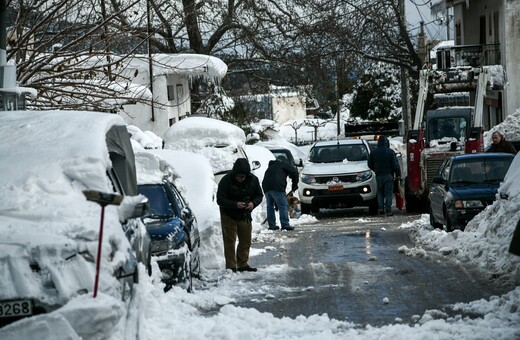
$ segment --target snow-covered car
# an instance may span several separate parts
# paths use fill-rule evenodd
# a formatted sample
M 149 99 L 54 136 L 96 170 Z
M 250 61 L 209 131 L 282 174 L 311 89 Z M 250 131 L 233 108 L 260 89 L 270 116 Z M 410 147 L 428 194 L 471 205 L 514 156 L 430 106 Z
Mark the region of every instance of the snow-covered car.
M 282 154 L 286 157 L 291 165 L 297 167 L 298 171 L 301 171 L 303 164 L 303 159 L 305 159 L 307 155 L 306 153 L 302 151 L 299 147 L 285 140 L 279 140 L 262 141 L 255 144 L 255 145 L 262 146 L 268 149 L 272 152 L 275 157 Z
M 0 169 L 0 187 L 3 197 L 0 201 L 0 294 L 0 326 L 23 318 L 56 310 L 78 295 L 93 293 L 97 277 L 99 292 L 123 300 L 138 279 L 138 264 L 134 250 L 145 265 L 149 264 L 149 237 L 140 219 L 146 198 L 137 194 L 134 157 L 124 122 L 120 116 L 105 113 L 60 111 L 14 111 L 0 113 L 0 158 L 2 162 Z M 100 204 L 87 200 L 85 192 L 94 192 L 125 195 L 120 206 L 108 205 L 102 210 Z M 99 275 L 95 275 L 101 226 L 103 226 Z
M 249 159 L 244 149 L 246 137 L 244 131 L 240 128 L 230 123 L 211 118 L 201 117 L 188 117 L 176 123 L 169 127 L 164 136 L 164 148 L 168 149 L 189 151 L 202 154 L 209 160 L 213 168 L 215 182 L 218 183 L 223 176 L 231 170 L 236 159 L 241 158 L 248 158 L 252 170 L 257 170 L 260 166 L 258 161 Z
M 360 139 L 343 139 L 345 140 L 321 141 L 314 143 L 309 152 L 309 156 L 300 174 L 300 180 L 298 193 L 301 204 L 302 213 L 318 212 L 320 208 L 344 208 L 360 206 L 368 206 L 370 214 L 377 214 L 377 185 L 374 172 L 369 169 L 367 161 L 370 150 L 367 141 Z
M 172 285 L 181 284 L 190 291 L 192 290 L 192 278 L 200 275 L 200 239 L 197 221 L 193 212 L 174 182 L 178 175 L 165 161 L 155 154 L 144 151 L 136 153 L 136 162 L 139 193 L 147 197 L 149 202 L 149 212 L 142 218 L 152 239 L 151 252 L 157 259 L 157 263 L 161 272 L 161 279 L 166 285 L 167 291 Z

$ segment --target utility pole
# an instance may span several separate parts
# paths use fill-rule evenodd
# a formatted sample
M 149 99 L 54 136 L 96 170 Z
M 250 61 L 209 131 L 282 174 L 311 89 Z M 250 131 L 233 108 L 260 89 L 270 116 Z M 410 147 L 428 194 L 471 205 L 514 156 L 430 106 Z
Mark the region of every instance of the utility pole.
M 446 5 L 446 13 L 445 11 L 446 19 L 446 36 L 448 41 L 451 40 L 450 37 L 450 18 L 449 9 Z
M 409 99 L 409 78 L 408 73 L 405 67 L 401 66 L 400 72 L 401 82 L 401 95 L 402 109 L 402 113 L 404 124 L 404 134 L 406 135 L 408 130 L 412 125 L 412 120 Z M 406 24 L 405 7 L 404 0 L 399 0 L 398 6 L 399 4 L 400 20 L 404 26 Z

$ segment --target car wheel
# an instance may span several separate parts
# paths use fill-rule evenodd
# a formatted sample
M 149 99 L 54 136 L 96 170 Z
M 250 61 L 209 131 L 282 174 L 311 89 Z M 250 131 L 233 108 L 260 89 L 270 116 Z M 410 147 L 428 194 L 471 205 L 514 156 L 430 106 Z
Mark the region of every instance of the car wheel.
M 414 198 L 416 197 L 412 197 L 409 193 L 408 184 L 408 179 L 406 179 L 405 184 L 405 202 L 406 212 L 409 213 L 413 213 L 417 212 L 417 208 L 416 205 Z
M 182 277 L 182 281 L 181 286 L 189 292 L 193 292 L 193 270 L 191 258 L 191 254 L 187 254 L 187 257 L 185 262 L 184 263 Z
M 309 204 L 301 203 L 301 213 L 304 214 L 310 214 L 311 212 L 311 205 Z
M 198 246 L 192 254 L 191 268 L 192 276 L 196 278 L 200 278 L 201 267 L 200 264 L 200 257 L 199 248 Z
M 432 210 L 431 206 L 430 205 L 429 212 L 430 218 L 430 222 L 431 226 L 432 226 L 437 229 L 443 229 L 443 225 L 440 223 L 435 221 L 435 219 Z
M 373 215 L 373 216 L 378 214 L 378 204 L 377 199 L 378 198 L 374 199 L 369 203 L 369 215 Z

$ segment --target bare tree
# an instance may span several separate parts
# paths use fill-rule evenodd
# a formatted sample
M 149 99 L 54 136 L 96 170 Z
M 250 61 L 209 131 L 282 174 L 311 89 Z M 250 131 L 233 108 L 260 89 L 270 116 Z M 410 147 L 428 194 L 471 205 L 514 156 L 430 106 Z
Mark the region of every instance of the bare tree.
M 307 95 L 315 96 L 326 107 L 334 107 L 341 95 L 351 90 L 357 70 L 363 69 L 367 60 L 377 60 L 405 67 L 415 77 L 421 65 L 405 23 L 402 22 L 396 0 L 194 0 L 9 0 L 8 5 L 13 28 L 10 32 L 8 58 L 16 60 L 18 67 L 18 80 L 22 85 L 36 88 L 39 92 L 39 98 L 32 104 L 36 107 L 87 108 L 110 110 L 114 103 L 107 104 L 106 98 L 118 98 L 117 102 L 146 100 L 146 96 L 140 95 L 130 89 L 113 84 L 117 81 L 125 82 L 120 73 L 125 58 L 135 53 L 146 53 L 149 45 L 153 52 L 210 54 L 222 58 L 229 66 L 229 78 L 237 77 L 238 81 L 227 81 L 227 92 L 231 94 L 233 90 L 261 91 L 270 85 L 312 85 L 312 90 Z M 120 55 L 117 61 L 110 55 Z
M 117 72 L 122 69 L 124 60 L 132 55 L 132 49 L 116 59 L 108 49 L 108 45 L 116 47 L 123 40 L 128 37 L 127 33 L 107 29 L 107 23 L 111 22 L 116 14 L 102 15 L 98 1 L 72 0 L 40 1 L 36 0 L 14 0 L 8 2 L 9 18 L 15 19 L 10 23 L 7 36 L 8 53 L 7 58 L 17 63 L 17 80 L 23 86 L 35 88 L 38 92 L 38 97 L 31 102 L 30 106 L 37 109 L 70 109 L 111 111 L 123 103 L 150 100 L 145 87 L 133 87 Z

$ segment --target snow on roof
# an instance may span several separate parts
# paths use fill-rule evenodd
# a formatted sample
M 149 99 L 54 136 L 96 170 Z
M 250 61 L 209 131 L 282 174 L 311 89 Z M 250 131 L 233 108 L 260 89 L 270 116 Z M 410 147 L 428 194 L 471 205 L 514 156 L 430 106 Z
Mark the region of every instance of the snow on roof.
M 430 58 L 432 59 L 436 58 L 437 49 L 445 47 L 454 46 L 454 40 L 448 40 L 446 41 L 441 41 L 437 44 L 431 48 L 430 53 Z
M 218 83 L 224 77 L 227 72 L 227 65 L 220 59 L 209 55 L 193 54 L 152 54 L 153 62 L 153 76 L 176 74 L 191 77 L 199 77 L 212 80 Z M 149 60 L 147 55 L 137 55 L 125 61 L 128 68 L 143 70 L 144 73 L 148 72 L 149 64 Z
M 135 157 L 137 180 L 138 185 L 149 184 L 157 184 L 162 183 L 165 179 L 173 180 L 179 176 L 169 165 L 166 161 L 155 155 L 143 150 L 141 151 L 135 151 Z
M 164 135 L 164 143 L 170 145 L 177 144 L 183 140 L 187 140 L 193 147 L 199 147 L 225 145 L 236 146 L 244 144 L 246 139 L 244 131 L 240 128 L 230 123 L 215 119 L 202 117 L 188 117 L 170 126 Z

